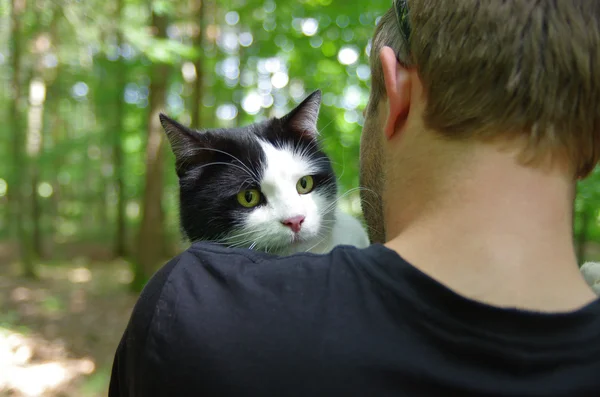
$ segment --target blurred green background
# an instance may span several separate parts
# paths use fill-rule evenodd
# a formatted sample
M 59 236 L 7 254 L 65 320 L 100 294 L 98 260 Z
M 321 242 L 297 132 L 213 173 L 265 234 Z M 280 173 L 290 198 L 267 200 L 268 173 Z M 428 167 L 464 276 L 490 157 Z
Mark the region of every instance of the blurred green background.
M 363 108 L 368 98 L 370 41 L 377 19 L 391 5 L 389 0 L 344 2 L 329 0 L 183 0 L 161 1 L 121 0 L 0 0 L 0 165 L 0 396 L 106 396 L 112 357 L 139 290 L 158 267 L 186 247 L 178 231 L 177 184 L 172 157 L 157 119 L 159 110 L 197 129 L 243 125 L 269 117 L 283 115 L 316 88 L 325 93 L 319 123 L 325 147 L 339 176 L 342 194 L 358 186 L 358 154 Z M 600 191 L 599 171 L 578 186 L 574 235 L 580 261 L 598 258 Z M 352 193 L 343 201 L 346 209 L 360 215 L 358 194 Z

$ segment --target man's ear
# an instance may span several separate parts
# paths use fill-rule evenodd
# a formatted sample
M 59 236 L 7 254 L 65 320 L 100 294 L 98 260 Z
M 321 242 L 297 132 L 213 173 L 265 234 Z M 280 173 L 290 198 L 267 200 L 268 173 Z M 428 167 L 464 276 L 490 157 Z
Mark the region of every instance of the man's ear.
M 409 70 L 407 69 L 398 62 L 394 51 L 389 47 L 383 47 L 380 52 L 380 59 L 383 72 L 384 82 L 389 109 L 389 115 L 384 127 L 385 136 L 390 140 L 395 133 L 397 129 L 404 124 L 409 113 L 411 102 L 411 78 Z

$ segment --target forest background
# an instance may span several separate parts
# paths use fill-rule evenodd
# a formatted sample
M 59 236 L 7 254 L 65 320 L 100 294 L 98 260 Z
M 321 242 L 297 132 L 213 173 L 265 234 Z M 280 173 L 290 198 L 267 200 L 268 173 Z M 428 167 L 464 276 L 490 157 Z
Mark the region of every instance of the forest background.
M 140 288 L 160 265 L 186 247 L 178 228 L 177 183 L 172 156 L 157 118 L 161 110 L 185 124 L 198 128 L 238 126 L 286 113 L 312 91 L 320 88 L 324 93 L 319 125 L 326 152 L 330 155 L 339 178 L 341 194 L 358 187 L 358 158 L 360 134 L 370 79 L 368 55 L 375 23 L 390 5 L 390 0 L 344 2 L 329 0 L 0 0 L 0 227 L 0 396 L 105 396 L 114 352 Z M 598 170 L 579 185 L 575 208 L 574 238 L 580 262 L 600 258 L 600 174 Z M 360 217 L 359 194 L 354 190 L 343 199 L 344 208 Z

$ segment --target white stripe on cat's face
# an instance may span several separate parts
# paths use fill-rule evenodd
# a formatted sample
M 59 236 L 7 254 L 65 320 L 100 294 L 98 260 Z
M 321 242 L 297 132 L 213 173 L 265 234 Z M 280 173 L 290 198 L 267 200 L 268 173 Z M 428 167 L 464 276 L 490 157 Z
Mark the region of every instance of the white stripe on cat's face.
M 290 148 L 278 148 L 266 142 L 261 142 L 261 146 L 265 154 L 266 162 L 260 187 L 262 192 L 266 198 L 267 204 L 258 207 L 249 214 L 245 222 L 246 231 L 257 230 L 257 245 L 272 244 L 282 246 L 297 240 L 312 244 L 319 235 L 323 224 L 322 213 L 329 205 L 329 200 L 315 191 L 302 195 L 297 192 L 297 181 L 304 176 L 314 174 L 316 170 L 307 158 L 301 156 Z M 297 234 L 281 222 L 299 216 L 305 217 L 300 230 Z

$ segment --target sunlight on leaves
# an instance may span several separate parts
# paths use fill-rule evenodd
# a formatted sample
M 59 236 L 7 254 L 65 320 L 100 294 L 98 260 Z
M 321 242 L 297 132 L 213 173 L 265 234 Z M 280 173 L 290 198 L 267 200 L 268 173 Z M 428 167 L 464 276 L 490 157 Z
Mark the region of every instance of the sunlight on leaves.
M 40 197 L 46 198 L 49 198 L 53 193 L 53 188 L 51 184 L 47 182 L 42 182 L 38 185 L 37 192 Z
M 42 308 L 48 312 L 48 313 L 53 314 L 62 312 L 66 310 L 66 308 L 64 304 L 61 300 L 61 299 L 55 296 L 47 296 L 42 302 Z
M 0 197 L 2 197 L 6 196 L 8 189 L 8 184 L 5 179 L 0 178 Z
M 69 270 L 68 279 L 73 283 L 87 283 L 91 281 L 92 279 L 92 275 L 91 271 L 87 268 L 83 267 L 77 267 L 79 268 L 74 268 Z
M 66 358 L 52 359 L 46 353 L 61 346 L 52 346 L 52 343 L 36 337 L 29 337 L 11 329 L 0 327 L 0 393 L 12 391 L 32 396 L 51 395 L 53 391 L 80 376 L 92 374 L 95 370 L 95 362 L 89 358 L 77 359 L 70 359 Z

